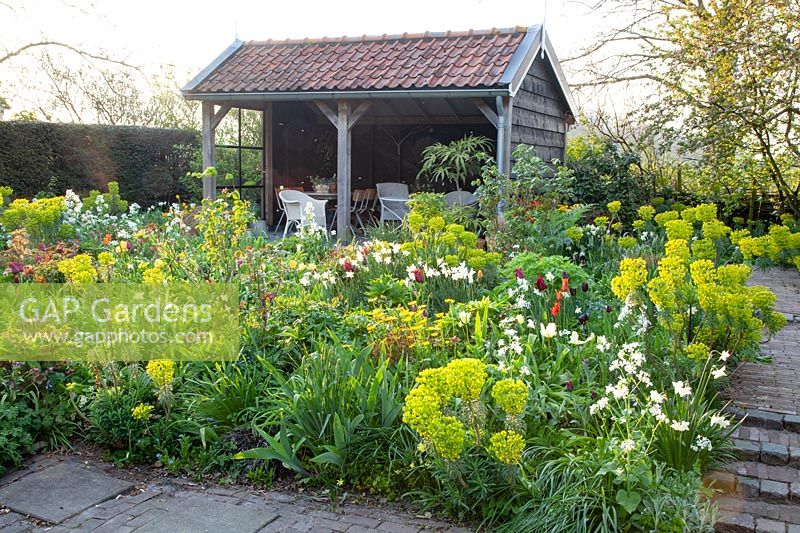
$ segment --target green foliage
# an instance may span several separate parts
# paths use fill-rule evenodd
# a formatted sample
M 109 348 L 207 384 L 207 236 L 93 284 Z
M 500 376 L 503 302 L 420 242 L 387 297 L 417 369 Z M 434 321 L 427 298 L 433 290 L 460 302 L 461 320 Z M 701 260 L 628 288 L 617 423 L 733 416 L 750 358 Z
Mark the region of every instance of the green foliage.
M 639 165 L 639 157 L 635 154 L 623 152 L 609 141 L 591 135 L 583 135 L 570 138 L 568 142 L 566 164 L 574 173 L 573 195 L 578 204 L 596 204 L 603 207 L 610 201 L 622 201 L 621 219 L 628 221 L 632 219 L 636 208 L 646 202 L 647 193 L 646 188 L 650 178 L 643 173 Z
M 22 197 L 33 197 L 55 176 L 55 192 L 62 194 L 69 188 L 82 195 L 94 189 L 104 188 L 109 180 L 118 180 L 121 198 L 144 205 L 151 205 L 159 201 L 168 201 L 185 192 L 178 179 L 190 170 L 194 156 L 192 152 L 175 146 L 191 146 L 194 151 L 198 149 L 199 139 L 196 133 L 191 131 L 121 126 L 10 122 L 0 122 L 0 179 Z
M 35 241 L 52 241 L 59 235 L 64 207 L 64 197 L 59 197 L 29 201 L 25 199 L 15 199 L 0 214 L 0 223 L 8 232 L 23 228 Z
M 466 135 L 461 139 L 455 140 L 446 145 L 441 143 L 437 143 L 424 149 L 422 153 L 422 165 L 417 177 L 425 176 L 435 182 L 444 182 L 452 184 L 459 190 L 466 184 L 479 175 L 481 164 L 481 154 L 491 151 L 492 143 L 487 137 Z
M 33 449 L 33 431 L 35 424 L 31 410 L 23 404 L 15 402 L 13 397 L 7 392 L 0 396 L 0 474 L 5 472 L 5 465 L 19 466 L 25 455 L 32 453 Z
M 118 215 L 124 213 L 128 210 L 128 202 L 121 199 L 119 185 L 116 181 L 112 181 L 107 184 L 108 192 L 104 194 L 97 190 L 92 190 L 87 197 L 83 199 L 83 205 L 85 210 L 98 209 L 98 199 L 103 206 L 103 211 L 113 215 Z

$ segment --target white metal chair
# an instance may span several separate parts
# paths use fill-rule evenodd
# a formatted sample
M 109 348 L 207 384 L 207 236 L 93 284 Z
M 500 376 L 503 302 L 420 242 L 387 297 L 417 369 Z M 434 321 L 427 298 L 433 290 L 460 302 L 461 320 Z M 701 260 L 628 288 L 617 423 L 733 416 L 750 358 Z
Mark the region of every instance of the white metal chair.
M 445 194 L 444 199 L 446 205 L 451 206 L 457 205 L 464 206 L 470 206 L 478 203 L 478 198 L 473 193 L 466 191 L 453 191 Z
M 390 182 L 376 184 L 377 196 L 380 203 L 380 221 L 398 221 L 402 222 L 405 216 L 409 211 L 408 205 L 409 197 L 409 192 L 408 185 L 402 183 Z
M 278 231 L 280 226 L 284 221 L 286 217 L 286 210 L 283 202 L 280 197 L 280 192 L 283 190 L 292 190 L 301 191 L 303 190 L 302 186 L 283 186 L 281 187 L 274 187 L 274 192 L 276 199 L 276 209 L 280 212 L 280 216 L 278 221 L 275 227 L 275 231 Z
M 307 222 L 305 213 L 308 205 L 313 211 L 313 222 L 317 225 L 323 228 L 327 228 L 326 211 L 325 207 L 328 200 L 318 200 L 313 198 L 302 192 L 294 190 L 284 190 L 279 193 L 279 196 L 284 205 L 286 214 L 286 226 L 284 230 L 283 236 L 286 236 L 291 226 L 300 227 L 304 226 Z
M 376 189 L 358 189 L 353 192 L 353 213 L 356 220 L 356 223 L 362 232 L 366 232 L 366 227 L 365 218 L 369 219 L 376 200 Z

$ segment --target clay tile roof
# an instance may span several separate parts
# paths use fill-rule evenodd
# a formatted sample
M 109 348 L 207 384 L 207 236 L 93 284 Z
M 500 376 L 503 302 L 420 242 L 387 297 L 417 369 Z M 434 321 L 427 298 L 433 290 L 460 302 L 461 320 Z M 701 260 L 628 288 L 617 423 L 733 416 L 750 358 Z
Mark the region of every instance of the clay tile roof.
M 529 29 L 517 27 L 509 29 L 476 30 L 413 34 L 307 39 L 248 41 L 234 49 L 189 89 L 190 93 L 236 93 L 413 89 L 478 88 L 496 88 Z

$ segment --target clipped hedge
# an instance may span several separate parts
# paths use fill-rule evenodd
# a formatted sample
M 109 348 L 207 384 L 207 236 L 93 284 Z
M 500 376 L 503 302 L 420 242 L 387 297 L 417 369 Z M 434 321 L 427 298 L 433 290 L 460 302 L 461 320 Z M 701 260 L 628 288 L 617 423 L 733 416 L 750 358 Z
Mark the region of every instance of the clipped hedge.
M 180 180 L 190 170 L 198 152 L 200 143 L 199 135 L 196 131 L 123 126 L 67 124 L 38 122 L 13 122 L 0 122 L 0 185 L 7 185 L 13 188 L 15 197 L 32 197 L 42 192 L 61 195 L 69 188 L 82 195 L 93 189 L 105 190 L 108 181 L 119 181 L 121 197 L 145 206 L 160 201 L 168 201 L 185 192 Z

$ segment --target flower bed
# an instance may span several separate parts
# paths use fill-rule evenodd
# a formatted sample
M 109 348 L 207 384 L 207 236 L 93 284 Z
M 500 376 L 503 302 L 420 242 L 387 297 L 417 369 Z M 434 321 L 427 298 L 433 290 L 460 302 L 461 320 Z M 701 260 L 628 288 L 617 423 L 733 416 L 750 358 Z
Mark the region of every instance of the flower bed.
M 506 531 L 653 530 L 710 530 L 712 514 L 700 497 L 702 472 L 729 457 L 733 421 L 722 414 L 717 394 L 732 363 L 756 358 L 761 330 L 778 331 L 785 320 L 772 310 L 775 296 L 766 288 L 745 286 L 750 270 L 742 261 L 765 254 L 783 261 L 775 246 L 793 253 L 796 233 L 776 227 L 764 237 L 751 237 L 720 222 L 712 204 L 675 211 L 644 206 L 630 228 L 619 222 L 615 201 L 591 225 L 577 225 L 587 208 L 562 206 L 557 190 L 524 210 L 518 205 L 508 210 L 508 235 L 550 228 L 540 240 L 497 239 L 494 252 L 475 247 L 479 237 L 458 222 L 464 213 L 446 210 L 436 198 L 424 195 L 414 202 L 404 230 L 384 231 L 386 238 L 339 246 L 328 241 L 322 229 L 307 224 L 296 236 L 275 243 L 249 236 L 250 210 L 234 193 L 200 206 L 174 205 L 163 212 L 124 206 L 113 192 L 83 200 L 74 197 L 7 204 L 0 217 L 7 233 L 5 283 L 234 282 L 241 286 L 241 356 L 236 362 L 174 363 L 157 359 L 146 364 L 0 363 L 0 462 L 17 463 L 39 438 L 57 446 L 79 437 L 101 444 L 118 463 L 157 462 L 170 472 L 246 479 L 260 484 L 289 479 L 336 494 L 354 490 L 411 498 L 421 505 L 471 523 Z

